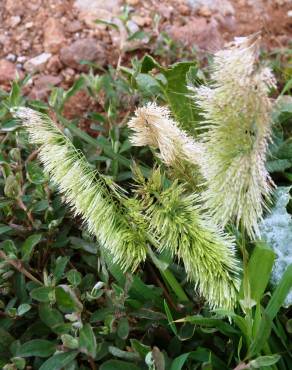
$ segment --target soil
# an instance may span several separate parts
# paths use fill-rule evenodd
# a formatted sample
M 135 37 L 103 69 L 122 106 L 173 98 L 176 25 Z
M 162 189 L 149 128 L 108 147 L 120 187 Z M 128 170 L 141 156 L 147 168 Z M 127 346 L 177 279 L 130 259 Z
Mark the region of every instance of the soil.
M 29 72 L 32 77 L 26 92 L 32 99 L 46 99 L 52 86 L 69 87 L 88 67 L 80 64 L 81 59 L 85 59 L 102 67 L 120 62 L 125 65 L 132 55 L 143 54 L 151 49 L 152 40 L 158 40 L 163 33 L 173 39 L 185 49 L 212 52 L 216 51 L 235 36 L 241 36 L 261 31 L 263 38 L 263 47 L 268 50 L 287 47 L 292 40 L 292 0 L 129 0 L 125 1 L 113 0 L 102 1 L 98 0 L 1 0 L 0 5 L 0 88 L 9 89 L 12 80 L 17 74 L 22 77 Z M 75 100 L 72 104 L 78 112 L 82 113 L 82 103 L 88 104 L 88 97 L 81 93 L 78 97 L 78 111 Z M 145 37 L 134 40 L 127 40 L 129 34 L 145 31 Z M 115 23 L 114 27 L 94 22 L 97 18 Z

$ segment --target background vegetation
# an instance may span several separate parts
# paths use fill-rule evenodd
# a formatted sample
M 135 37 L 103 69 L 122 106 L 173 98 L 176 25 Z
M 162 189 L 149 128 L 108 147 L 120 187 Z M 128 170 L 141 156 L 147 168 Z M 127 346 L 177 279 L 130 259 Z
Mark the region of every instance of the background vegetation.
M 165 68 L 150 56 L 146 56 L 141 60 L 133 59 L 130 67 L 111 68 L 98 73 L 94 70 L 78 79 L 69 90 L 53 89 L 47 103 L 27 99 L 21 94 L 27 80 L 14 82 L 9 93 L 0 91 L 0 144 L 1 148 L 0 161 L 2 175 L 0 179 L 0 294 L 0 367 L 6 369 L 89 369 L 116 370 L 157 369 L 155 370 L 258 368 L 286 370 L 292 368 L 291 345 L 292 322 L 290 318 L 291 308 L 282 306 L 291 287 L 292 272 L 291 264 L 276 287 L 269 282 L 275 254 L 266 244 L 246 245 L 251 255 L 248 268 L 252 302 L 245 302 L 242 292 L 238 298 L 240 304 L 234 313 L 219 310 L 211 311 L 206 307 L 202 298 L 196 295 L 192 285 L 186 281 L 185 272 L 180 265 L 154 255 L 134 274 L 124 272 L 109 260 L 108 256 L 84 229 L 82 224 L 62 202 L 62 198 L 42 170 L 37 158 L 38 151 L 28 143 L 27 134 L 11 116 L 10 107 L 24 105 L 48 113 L 57 119 L 77 148 L 84 152 L 92 166 L 127 189 L 127 185 L 132 176 L 131 167 L 136 161 L 146 177 L 154 164 L 151 150 L 132 148 L 129 139 L 129 131 L 125 124 L 135 105 L 151 100 L 169 104 L 176 118 L 189 130 L 194 129 L 199 114 L 187 96 L 186 84 L 190 82 L 200 84 L 208 79 L 208 70 L 195 62 L 181 62 Z M 265 55 L 265 62 L 271 64 L 277 76 L 283 100 L 274 113 L 274 141 L 271 146 L 268 167 L 276 184 L 290 187 L 292 180 L 292 152 L 291 129 L 292 120 L 291 77 L 287 63 L 291 50 L 283 54 Z M 78 127 L 78 120 L 69 121 L 63 117 L 64 103 L 80 89 L 86 90 L 96 101 L 99 108 L 85 114 L 92 136 Z M 291 215 L 291 200 L 285 210 Z M 238 232 L 237 239 L 241 243 L 241 236 Z

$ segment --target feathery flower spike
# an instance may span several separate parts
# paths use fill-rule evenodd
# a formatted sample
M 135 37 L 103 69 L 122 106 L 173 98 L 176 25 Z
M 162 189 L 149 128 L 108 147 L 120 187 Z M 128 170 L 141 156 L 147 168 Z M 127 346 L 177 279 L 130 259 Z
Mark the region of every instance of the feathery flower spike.
M 262 217 L 263 211 L 267 204 L 273 184 L 265 167 L 267 147 L 271 136 L 271 103 L 268 97 L 269 90 L 275 83 L 271 71 L 267 68 L 261 68 L 257 65 L 259 42 L 257 35 L 246 38 L 237 38 L 231 46 L 215 54 L 211 76 L 213 83 L 210 88 L 205 86 L 195 89 L 196 94 L 195 98 L 203 113 L 205 120 L 203 127 L 208 130 L 201 135 L 201 140 L 206 151 L 201 164 L 203 175 L 206 179 L 206 190 L 203 195 L 206 205 L 217 222 L 224 226 L 231 220 L 235 221 L 237 226 L 241 222 L 250 236 L 255 237 L 259 235 L 259 229 L 258 224 Z
M 138 179 L 139 184 L 136 192 L 142 197 L 145 209 L 145 216 L 148 220 L 150 233 L 157 241 L 159 251 L 167 250 L 175 257 L 183 261 L 188 278 L 194 283 L 198 292 L 204 297 L 212 308 L 219 307 L 229 309 L 234 307 L 239 284 L 238 277 L 240 263 L 235 256 L 234 238 L 224 233 L 222 229 L 214 224 L 208 214 L 202 212 L 199 196 L 194 194 L 186 195 L 184 185 L 178 185 L 176 181 L 169 189 L 162 190 L 162 183 L 159 169 L 157 169 L 146 183 Z M 149 196 L 152 192 L 153 196 Z
M 48 116 L 27 108 L 19 108 L 14 115 L 23 122 L 28 132 L 31 142 L 40 145 L 39 157 L 44 167 L 65 197 L 67 203 L 75 210 L 75 214 L 81 215 L 87 225 L 90 232 L 96 236 L 101 245 L 108 249 L 113 257 L 114 262 L 119 263 L 124 270 L 130 269 L 134 271 L 140 262 L 146 259 L 146 244 L 143 231 L 136 227 L 131 228 L 131 223 L 127 221 L 130 217 L 128 211 L 115 201 L 111 195 L 104 180 L 97 172 L 93 171 L 83 154 L 75 149 L 72 143 L 58 128 Z
M 201 144 L 196 142 L 180 129 L 175 121 L 171 117 L 169 109 L 165 107 L 157 106 L 156 103 L 148 103 L 146 106 L 136 109 L 135 116 L 128 122 L 128 126 L 135 131 L 130 141 L 136 146 L 144 146 L 148 145 L 159 149 L 161 158 L 164 163 L 169 166 L 173 166 L 175 162 L 179 162 L 185 160 L 199 166 L 203 151 Z

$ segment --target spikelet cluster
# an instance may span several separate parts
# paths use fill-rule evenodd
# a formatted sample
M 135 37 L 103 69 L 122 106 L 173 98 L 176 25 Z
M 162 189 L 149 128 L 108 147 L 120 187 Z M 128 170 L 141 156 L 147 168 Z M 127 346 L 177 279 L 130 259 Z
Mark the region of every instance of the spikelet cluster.
M 172 118 L 168 108 L 159 106 L 155 103 L 148 103 L 145 107 L 141 107 L 136 109 L 134 117 L 128 122 L 128 126 L 133 129 L 133 134 L 131 137 L 131 142 L 136 146 L 150 146 L 159 149 L 162 161 L 168 166 L 173 166 L 176 162 L 181 162 L 185 160 L 197 165 L 199 165 L 199 161 L 202 156 L 203 148 L 201 144 L 196 142 L 193 138 L 189 137 L 184 131 L 179 128 L 177 124 Z
M 241 222 L 250 237 L 254 237 L 259 235 L 258 221 L 262 218 L 263 210 L 266 206 L 272 186 L 272 182 L 265 167 L 267 147 L 271 136 L 271 103 L 268 97 L 269 89 L 275 84 L 270 70 L 266 68 L 261 68 L 257 65 L 258 51 L 258 36 L 253 36 L 248 38 L 237 38 L 230 48 L 218 52 L 215 56 L 211 77 L 214 83 L 209 87 L 204 86 L 196 89 L 196 101 L 202 110 L 205 120 L 201 140 L 204 145 L 205 154 L 201 163 L 201 168 L 203 175 L 206 179 L 206 190 L 203 197 L 215 220 L 224 226 L 231 220 L 238 226 Z
M 238 287 L 237 274 L 239 270 L 239 263 L 235 256 L 234 239 L 226 234 L 212 222 L 207 213 L 202 214 L 199 196 L 194 194 L 187 195 L 184 186 L 175 182 L 167 189 L 163 190 L 159 169 L 156 169 L 147 184 L 141 183 L 137 190 L 142 196 L 145 208 L 145 215 L 149 221 L 149 231 L 158 242 L 160 252 L 166 250 L 183 262 L 189 280 L 193 282 L 199 294 L 206 298 L 210 307 L 223 307 L 227 309 L 232 309 L 236 301 L 236 294 Z
M 27 108 L 19 108 L 15 114 L 23 123 L 28 131 L 31 142 L 40 145 L 39 158 L 55 184 L 64 195 L 67 203 L 74 209 L 75 213 L 82 216 L 90 232 L 96 236 L 101 245 L 108 249 L 113 257 L 114 262 L 118 262 L 124 270 L 130 269 L 135 270 L 139 263 L 146 259 L 146 244 L 143 229 L 130 223 L 131 216 L 126 208 L 121 206 L 112 196 L 104 180 L 97 172 L 92 169 L 81 152 L 77 151 L 69 139 L 63 134 L 49 117 L 45 115 Z

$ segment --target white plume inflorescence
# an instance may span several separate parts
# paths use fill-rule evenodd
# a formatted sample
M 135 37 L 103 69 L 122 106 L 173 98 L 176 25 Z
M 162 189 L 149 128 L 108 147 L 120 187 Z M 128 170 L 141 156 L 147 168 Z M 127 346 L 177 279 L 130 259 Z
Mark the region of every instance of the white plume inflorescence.
M 203 175 L 206 179 L 206 188 L 203 197 L 216 222 L 224 226 L 231 220 L 238 226 L 241 222 L 250 237 L 254 237 L 259 235 L 258 221 L 262 219 L 263 209 L 267 203 L 272 186 L 272 182 L 265 167 L 267 147 L 271 136 L 271 104 L 268 94 L 270 88 L 274 86 L 274 80 L 270 70 L 257 66 L 258 52 L 258 37 L 256 35 L 246 38 L 238 38 L 230 47 L 215 54 L 211 77 L 213 84 L 209 87 L 204 86 L 195 89 L 195 97 L 205 119 L 201 140 L 204 145 L 204 156 L 200 162 Z
M 31 143 L 40 145 L 39 157 L 49 175 L 64 195 L 67 203 L 74 209 L 76 214 L 81 215 L 86 223 L 90 232 L 96 236 L 101 245 L 108 249 L 113 257 L 114 262 L 119 263 L 124 270 L 130 269 L 135 270 L 139 263 L 145 260 L 147 251 L 144 235 L 144 231 L 140 230 L 137 224 L 133 225 L 128 220 L 128 210 L 123 208 L 112 196 L 104 180 L 97 172 L 93 171 L 83 154 L 75 149 L 74 145 L 58 128 L 48 116 L 27 108 L 19 108 L 15 114 L 23 123 L 28 131 Z
M 148 103 L 145 107 L 141 107 L 136 109 L 134 117 L 128 122 L 128 126 L 133 129 L 133 134 L 130 141 L 136 146 L 144 146 L 148 145 L 159 149 L 162 161 L 168 166 L 172 166 L 185 160 L 196 165 L 199 165 L 199 161 L 202 157 L 203 149 L 202 145 L 189 136 L 184 131 L 180 129 L 175 121 L 171 118 L 171 114 L 168 108 L 159 106 L 155 103 Z

